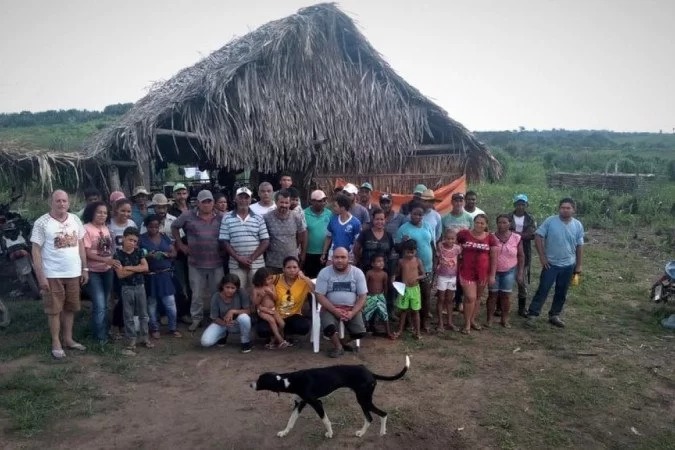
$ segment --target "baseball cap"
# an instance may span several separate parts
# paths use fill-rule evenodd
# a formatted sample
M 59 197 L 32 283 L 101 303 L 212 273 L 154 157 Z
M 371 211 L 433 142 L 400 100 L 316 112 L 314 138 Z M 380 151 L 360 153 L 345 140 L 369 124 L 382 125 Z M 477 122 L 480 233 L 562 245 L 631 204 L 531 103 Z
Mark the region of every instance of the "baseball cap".
M 241 187 L 236 190 L 236 194 L 235 195 L 245 194 L 249 196 L 249 197 L 253 195 L 252 194 L 251 190 L 246 187 Z
M 158 206 L 164 206 L 169 204 L 167 197 L 163 194 L 160 193 L 156 194 L 152 197 L 152 204 Z
M 518 201 L 522 201 L 526 203 L 528 203 L 528 196 L 525 194 L 519 194 L 514 197 L 514 203 L 517 203 Z
M 343 191 L 353 195 L 358 194 L 358 189 L 354 184 L 348 183 L 343 187 Z
M 197 196 L 197 201 L 200 203 L 204 201 L 209 200 L 213 201 L 213 197 L 212 193 L 208 190 L 200 190 Z
M 125 198 L 126 198 L 124 192 L 120 191 L 115 191 L 111 193 L 109 197 L 110 203 L 114 203 L 119 200 Z
M 392 200 L 392 195 L 389 193 L 383 193 L 380 197 L 380 202 L 384 201 L 391 202 Z
M 464 198 L 464 193 L 458 192 L 454 193 L 453 193 L 451 198 L 452 200 L 459 199 L 463 200 Z
M 132 198 L 142 194 L 148 196 L 151 194 L 146 190 L 147 189 L 143 186 L 139 186 L 135 188 L 132 194 Z
M 321 190 L 314 190 L 311 194 L 311 200 L 322 200 L 326 198 L 326 194 Z
M 416 185 L 413 191 L 413 194 L 422 194 L 425 190 L 426 192 L 427 188 L 426 186 L 422 184 L 417 184 L 419 185 Z
M 175 192 L 179 190 L 187 190 L 187 188 L 185 184 L 183 183 L 175 183 L 173 187 L 173 192 Z
M 373 191 L 373 187 L 371 183 L 367 182 L 361 184 L 360 188 L 363 189 L 367 189 L 371 191 Z

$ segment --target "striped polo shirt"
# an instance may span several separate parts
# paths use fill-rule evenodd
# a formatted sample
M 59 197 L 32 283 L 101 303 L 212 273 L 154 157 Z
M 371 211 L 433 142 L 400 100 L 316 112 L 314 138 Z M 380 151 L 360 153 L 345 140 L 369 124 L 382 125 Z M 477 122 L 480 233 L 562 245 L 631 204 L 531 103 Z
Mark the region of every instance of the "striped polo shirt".
M 181 214 L 181 216 L 171 223 L 171 229 L 183 229 L 187 238 L 187 242 L 190 252 L 188 256 L 188 264 L 193 267 L 203 269 L 213 269 L 218 267 L 222 267 L 222 259 L 219 250 L 219 242 L 218 242 L 221 219 L 221 214 L 213 214 L 209 221 L 198 216 L 196 210 Z
M 228 241 L 233 250 L 240 256 L 251 256 L 259 245 L 264 240 L 269 240 L 269 234 L 263 217 L 255 213 L 249 209 L 248 215 L 243 219 L 239 216 L 235 210 L 224 215 L 220 224 L 220 230 L 219 239 L 223 241 Z M 255 270 L 265 266 L 264 258 L 261 254 L 252 264 L 252 269 Z M 229 257 L 229 269 L 239 269 L 239 263 L 233 258 Z

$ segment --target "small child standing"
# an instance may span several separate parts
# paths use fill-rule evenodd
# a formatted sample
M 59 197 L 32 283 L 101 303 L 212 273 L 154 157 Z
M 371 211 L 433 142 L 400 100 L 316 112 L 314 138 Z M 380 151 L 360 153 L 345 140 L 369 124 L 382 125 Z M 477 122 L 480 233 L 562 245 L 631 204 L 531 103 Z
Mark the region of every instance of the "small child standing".
M 112 258 L 120 262 L 119 266 L 113 266 L 119 279 L 121 300 L 123 305 L 124 327 L 127 344 L 122 353 L 128 356 L 136 356 L 135 349 L 137 340 L 147 348 L 154 348 L 149 338 L 148 323 L 149 319 L 146 294 L 143 274 L 148 271 L 148 264 L 141 251 L 138 247 L 139 237 L 139 230 L 134 227 L 127 227 L 123 233 L 122 248 L 116 251 Z M 138 337 L 135 329 L 134 316 L 138 316 L 140 323 L 140 332 Z
M 385 257 L 381 254 L 374 254 L 370 262 L 371 269 L 367 271 L 366 276 L 368 291 L 366 302 L 363 312 L 364 319 L 367 323 L 378 317 L 384 322 L 386 337 L 393 338 L 390 330 L 386 299 L 388 290 L 388 274 L 384 271 L 385 263 Z
M 277 297 L 273 283 L 274 279 L 273 275 L 265 268 L 261 268 L 257 270 L 252 279 L 253 291 L 253 303 L 259 318 L 265 321 L 269 324 L 273 337 L 272 341 L 266 345 L 266 348 L 271 349 L 277 348 L 282 349 L 290 345 L 282 336 L 280 330 L 283 330 L 285 323 L 279 314 L 276 308 L 276 303 Z
M 436 269 L 437 281 L 436 285 L 437 293 L 437 311 L 439 319 L 438 326 L 438 332 L 444 332 L 443 316 L 442 312 L 447 310 L 447 328 L 453 331 L 457 330 L 453 323 L 452 314 L 452 305 L 455 294 L 457 282 L 457 261 L 462 249 L 456 242 L 456 230 L 452 228 L 448 228 L 443 233 L 442 239 L 438 244 L 437 254 L 439 255 L 438 264 Z
M 402 334 L 404 330 L 407 316 L 410 310 L 412 316 L 414 331 L 413 337 L 418 340 L 421 339 L 420 330 L 421 291 L 419 282 L 426 277 L 422 261 L 416 256 L 417 248 L 416 240 L 408 239 L 401 243 L 402 258 L 399 261 L 397 273 L 396 277 L 400 279 L 405 285 L 405 289 L 404 294 L 399 296 L 396 302 L 396 306 L 400 311 L 400 320 L 398 332 L 394 334 L 394 339 Z

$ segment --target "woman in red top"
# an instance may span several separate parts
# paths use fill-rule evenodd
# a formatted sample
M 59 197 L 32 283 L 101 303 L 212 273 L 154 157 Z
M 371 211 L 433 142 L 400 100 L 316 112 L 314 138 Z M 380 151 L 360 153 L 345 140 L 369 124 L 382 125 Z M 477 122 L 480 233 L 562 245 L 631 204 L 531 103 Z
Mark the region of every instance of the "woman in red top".
M 474 226 L 472 230 L 461 230 L 457 235 L 457 242 L 462 248 L 462 258 L 459 265 L 459 278 L 464 294 L 464 315 L 465 321 L 464 328 L 460 331 L 464 334 L 470 334 L 470 329 L 479 330 L 482 328 L 477 323 L 477 317 L 479 309 L 477 302 L 481 297 L 487 286 L 495 283 L 496 267 L 498 252 L 498 240 L 487 231 L 488 222 L 485 214 L 478 214 L 474 219 Z

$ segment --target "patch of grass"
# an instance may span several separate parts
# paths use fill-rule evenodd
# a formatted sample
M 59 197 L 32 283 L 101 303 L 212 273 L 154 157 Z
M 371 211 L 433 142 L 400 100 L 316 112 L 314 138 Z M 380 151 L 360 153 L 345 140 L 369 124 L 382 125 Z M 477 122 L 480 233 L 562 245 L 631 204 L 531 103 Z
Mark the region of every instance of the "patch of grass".
M 83 375 L 84 367 L 70 366 L 54 367 L 45 371 L 40 371 L 33 368 L 25 368 L 0 381 L 0 407 L 6 410 L 12 424 L 11 430 L 19 433 L 26 437 L 30 437 L 43 430 L 52 417 L 70 417 L 94 414 L 97 410 L 97 401 L 102 399 L 96 386 L 92 384 Z
M 11 324 L 6 328 L 0 329 L 0 362 L 5 362 L 17 359 L 32 354 L 48 352 L 50 345 L 46 316 L 44 315 L 41 302 L 28 300 L 11 300 L 4 302 L 11 314 Z
M 463 358 L 458 367 L 454 369 L 452 373 L 454 377 L 459 378 L 471 378 L 475 373 L 475 366 L 472 360 L 467 358 Z

